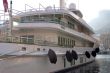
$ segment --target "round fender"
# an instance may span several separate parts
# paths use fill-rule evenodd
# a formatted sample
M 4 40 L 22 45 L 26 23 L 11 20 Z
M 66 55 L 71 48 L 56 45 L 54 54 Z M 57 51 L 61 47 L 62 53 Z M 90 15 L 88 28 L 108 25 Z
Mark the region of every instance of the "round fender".
M 97 53 L 99 53 L 100 49 L 98 48 L 96 48 L 95 51 Z
M 48 54 L 48 58 L 49 56 L 50 63 L 56 64 L 57 60 L 57 56 L 55 52 L 51 49 L 49 49 Z
M 96 57 L 96 52 L 94 51 L 92 51 L 91 54 L 93 57 Z
M 72 50 L 71 54 L 73 59 L 76 60 L 78 59 L 78 53 L 77 55 L 76 51 Z
M 85 54 L 87 58 L 90 58 L 90 54 L 87 50 L 85 53 Z
M 66 51 L 66 55 L 65 55 L 68 62 L 72 62 L 73 58 L 72 60 L 72 56 L 70 52 L 71 51 Z

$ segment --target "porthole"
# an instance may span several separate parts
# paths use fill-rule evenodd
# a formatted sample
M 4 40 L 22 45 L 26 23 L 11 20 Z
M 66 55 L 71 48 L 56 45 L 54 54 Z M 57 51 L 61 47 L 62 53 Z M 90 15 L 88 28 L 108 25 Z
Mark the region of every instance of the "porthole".
M 37 51 L 40 51 L 40 48 L 37 48 Z
M 26 51 L 26 47 L 22 47 L 22 51 Z

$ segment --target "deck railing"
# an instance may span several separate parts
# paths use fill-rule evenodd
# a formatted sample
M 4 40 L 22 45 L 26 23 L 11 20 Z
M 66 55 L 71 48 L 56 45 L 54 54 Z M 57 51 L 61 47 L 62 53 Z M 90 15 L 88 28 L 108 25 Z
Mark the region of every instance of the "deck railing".
M 43 40 L 36 40 L 34 37 L 31 41 L 25 40 L 27 41 L 23 41 L 20 37 L 16 37 L 14 36 L 10 37 L 6 36 L 8 37 L 1 37 L 0 40 L 1 43 L 12 43 L 25 44 L 37 45 L 46 46 L 46 45 L 51 46 L 57 46 L 59 45 L 54 42 Z

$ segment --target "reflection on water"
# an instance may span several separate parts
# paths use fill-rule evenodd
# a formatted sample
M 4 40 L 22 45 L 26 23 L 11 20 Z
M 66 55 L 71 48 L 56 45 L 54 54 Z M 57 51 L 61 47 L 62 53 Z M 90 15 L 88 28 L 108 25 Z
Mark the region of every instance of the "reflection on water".
M 85 66 L 79 68 L 70 72 L 65 72 L 68 73 L 110 73 L 110 55 L 98 55 L 95 62 L 92 63 Z
M 99 66 L 97 62 L 97 61 L 94 62 L 89 64 L 85 66 L 83 66 L 72 71 L 68 72 L 65 73 L 99 73 Z
M 100 69 L 99 67 L 100 71 L 99 73 L 110 73 L 110 55 L 99 55 L 97 58 L 97 62 L 99 63 Z

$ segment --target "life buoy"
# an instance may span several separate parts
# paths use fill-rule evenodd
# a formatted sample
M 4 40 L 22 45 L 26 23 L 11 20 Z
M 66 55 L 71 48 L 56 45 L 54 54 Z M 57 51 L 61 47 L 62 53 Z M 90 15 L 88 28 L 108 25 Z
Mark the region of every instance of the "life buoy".
M 57 56 L 55 52 L 51 49 L 49 49 L 48 54 L 49 59 L 52 64 L 56 64 L 57 60 Z

